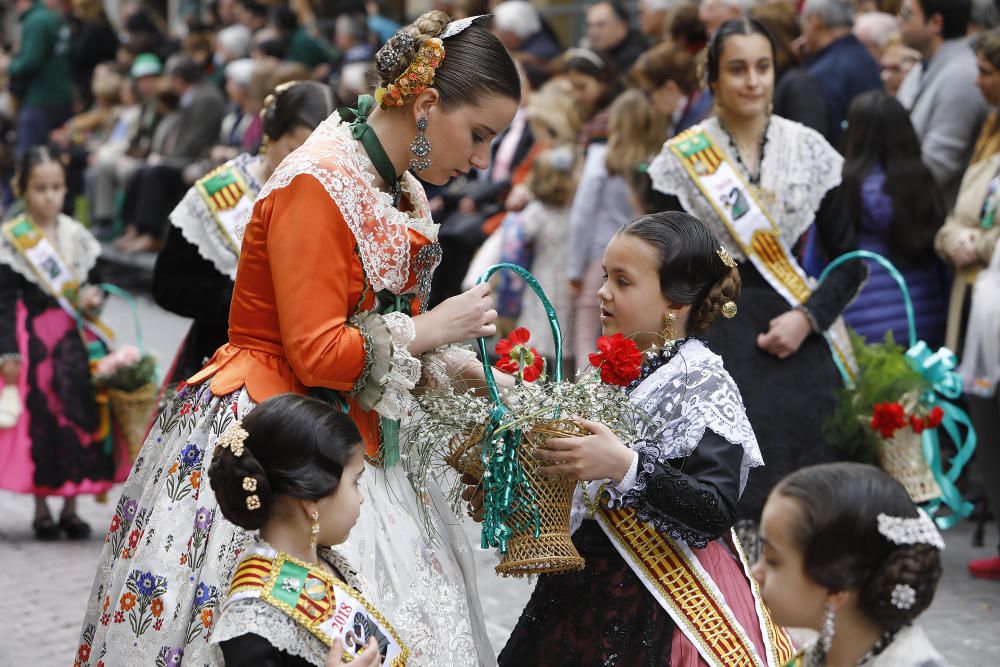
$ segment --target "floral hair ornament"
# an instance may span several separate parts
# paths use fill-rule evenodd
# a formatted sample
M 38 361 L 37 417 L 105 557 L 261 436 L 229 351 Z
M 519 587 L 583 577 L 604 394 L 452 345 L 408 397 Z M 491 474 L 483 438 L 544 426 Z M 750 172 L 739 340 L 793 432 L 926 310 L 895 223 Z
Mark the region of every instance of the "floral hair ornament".
M 257 489 L 257 481 L 254 477 L 250 476 L 245 476 L 242 482 L 242 486 L 243 490 L 250 492 L 255 492 Z
M 918 517 L 898 517 L 880 513 L 877 518 L 878 531 L 892 543 L 898 545 L 928 544 L 940 550 L 945 549 L 945 544 L 937 527 L 933 521 L 923 509 L 918 509 Z
M 241 420 L 237 420 L 220 436 L 217 442 L 218 447 L 224 449 L 229 448 L 235 457 L 242 457 L 244 450 L 244 444 L 249 434 L 243 427 Z
M 890 601 L 893 606 L 901 610 L 908 610 L 912 608 L 916 602 L 917 594 L 916 590 L 911 585 L 899 583 L 895 585 L 891 593 Z
M 445 51 L 442 40 L 438 38 L 432 38 L 425 41 L 417 53 L 413 61 L 397 79 L 384 87 L 376 88 L 374 95 L 375 101 L 384 109 L 401 106 L 430 86 L 433 82 L 436 71 L 443 61 L 445 56 Z
M 723 247 L 721 245 L 717 251 L 717 254 L 725 266 L 731 269 L 737 268 L 737 263 L 727 250 Z

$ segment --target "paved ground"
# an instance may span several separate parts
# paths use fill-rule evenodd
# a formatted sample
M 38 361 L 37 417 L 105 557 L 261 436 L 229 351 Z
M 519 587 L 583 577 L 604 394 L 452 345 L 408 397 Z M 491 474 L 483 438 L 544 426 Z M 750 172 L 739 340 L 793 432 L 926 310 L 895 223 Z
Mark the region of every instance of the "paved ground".
M 31 498 L 0 492 L 0 667 L 64 667 L 72 664 L 80 625 L 105 530 L 110 520 L 117 492 L 112 492 L 111 502 L 100 505 L 90 498 L 81 499 L 79 513 L 95 526 L 95 535 L 87 542 L 36 543 L 30 529 Z M 920 621 L 929 635 L 951 664 L 965 667 L 994 666 L 1000 664 L 1000 582 L 987 582 L 970 579 L 964 568 L 968 559 L 990 556 L 991 549 L 970 547 L 971 526 L 962 525 L 946 534 L 945 574 L 934 603 Z M 491 553 L 479 552 L 480 591 L 492 641 L 497 650 L 502 647 L 530 592 L 530 582 L 498 578 L 492 571 L 495 560 Z M 140 305 L 148 347 L 158 354 L 162 366 L 169 363 L 175 345 L 186 328 L 184 321 L 161 312 L 145 300 Z M 127 312 L 122 305 L 112 303 L 107 318 L 120 331 L 126 331 Z M 996 525 L 988 527 L 987 545 L 997 544 Z M 468 527 L 473 542 L 479 542 L 473 526 Z

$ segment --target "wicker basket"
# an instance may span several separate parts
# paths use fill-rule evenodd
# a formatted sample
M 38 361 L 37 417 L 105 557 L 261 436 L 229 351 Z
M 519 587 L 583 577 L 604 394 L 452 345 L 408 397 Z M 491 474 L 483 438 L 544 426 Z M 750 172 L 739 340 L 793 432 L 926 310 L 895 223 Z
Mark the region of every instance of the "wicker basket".
M 934 478 L 923 452 L 921 435 L 907 429 L 900 429 L 890 440 L 885 440 L 879 456 L 880 467 L 901 483 L 907 491 L 914 503 L 922 503 L 941 497 L 941 490 Z
M 482 479 L 485 470 L 482 463 L 482 451 L 481 442 L 483 430 L 480 426 L 469 433 L 458 434 L 453 436 L 447 447 L 448 454 L 445 459 L 446 463 L 461 474 L 468 474 L 478 479 Z
M 157 400 L 157 387 L 155 383 L 150 383 L 135 391 L 129 392 L 109 388 L 107 392 L 115 420 L 119 426 L 128 445 L 131 459 L 134 461 L 144 441 L 151 416 L 156 406 Z

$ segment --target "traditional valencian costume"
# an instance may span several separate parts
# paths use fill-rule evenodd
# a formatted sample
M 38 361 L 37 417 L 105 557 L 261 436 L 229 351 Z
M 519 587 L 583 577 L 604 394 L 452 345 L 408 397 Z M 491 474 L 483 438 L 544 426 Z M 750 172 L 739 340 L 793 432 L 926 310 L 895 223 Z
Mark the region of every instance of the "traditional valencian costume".
M 661 208 L 682 210 L 702 220 L 739 264 L 743 290 L 737 303 L 740 317 L 716 323 L 705 337 L 710 348 L 721 356 L 742 394 L 767 465 L 752 472 L 738 515 L 756 522 L 770 489 L 787 474 L 807 465 L 834 460 L 837 454 L 824 442 L 823 423 L 835 406 L 835 390 L 841 383 L 834 359 L 849 369 L 854 364 L 840 314 L 857 293 L 866 274 L 862 263 L 844 263 L 818 287 L 805 275 L 792 250 L 811 226 L 829 260 L 856 248 L 856 236 L 839 189 L 843 159 L 815 130 L 773 115 L 762 137 L 758 176 L 751 178 L 720 119 L 711 118 L 668 141 L 648 169 L 654 189 L 668 196 Z M 803 310 L 817 335 L 809 335 L 795 354 L 781 360 L 756 346 L 757 335 L 768 331 L 770 321 L 793 307 Z
M 99 564 L 79 647 L 92 664 L 164 664 L 167 656 L 183 655 L 184 664 L 206 664 L 214 619 L 238 558 L 252 538 L 220 516 L 214 495 L 205 478 L 218 435 L 262 400 L 284 392 L 315 393 L 346 409 L 365 438 L 368 469 L 363 477 L 364 511 L 343 551 L 357 566 L 366 596 L 383 612 L 412 652 L 411 665 L 490 665 L 494 660 L 479 605 L 471 550 L 440 492 L 435 486 L 415 494 L 400 463 L 399 422 L 414 406 L 410 392 L 426 373 L 452 378 L 472 353 L 451 347 L 414 358 L 407 349 L 415 334 L 411 316 L 424 309 L 440 251 L 426 196 L 416 177 L 406 172 L 391 195 L 373 186 L 376 170 L 392 185 L 396 173 L 365 119 L 373 101 L 361 99 L 356 121 L 350 125 L 335 114 L 321 124 L 305 143 L 285 159 L 260 192 L 244 236 L 229 320 L 229 340 L 163 411 L 149 435 L 120 500 Z M 442 41 L 469 23 L 449 24 Z M 422 528 L 428 518 L 437 530 L 430 536 Z
M 169 310 L 194 320 L 164 382 L 170 387 L 196 373 L 219 347 L 227 341 L 228 317 L 241 243 L 238 232 L 247 219 L 262 185 L 263 157 L 242 154 L 227 162 L 197 181 L 170 215 L 171 224 L 164 247 L 157 257 L 153 289 L 157 302 Z
M 750 469 L 762 465 L 760 452 L 737 389 L 719 358 L 697 339 L 679 341 L 647 362 L 640 377 L 629 386 L 630 400 L 652 418 L 639 425 L 640 438 L 632 447 L 638 453 L 633 467 L 615 489 L 593 481 L 576 494 L 571 522 L 574 544 L 587 563 L 583 572 L 540 576 L 534 592 L 500 658 L 500 665 L 626 664 L 631 665 L 777 665 L 790 658 L 793 650 L 785 632 L 772 624 L 731 527 L 738 502 Z
M 78 313 L 75 303 L 77 289 L 87 282 L 98 283 L 94 270 L 101 245 L 79 222 L 61 214 L 56 223 L 54 241 L 50 241 L 27 215 L 5 223 L 0 230 L 0 359 L 21 359 L 21 374 L 17 387 L 25 408 L 15 426 L 0 431 L 0 489 L 42 496 L 71 496 L 102 493 L 128 476 L 129 462 L 124 440 L 113 438 L 106 401 L 99 407 L 92 380 L 89 349 L 93 345 L 106 352 L 107 329 L 99 321 Z
M 211 643 L 215 646 L 214 657 L 220 664 L 251 665 L 273 664 L 324 667 L 332 642 L 339 638 L 348 655 L 365 646 L 373 636 L 379 644 L 384 666 L 399 667 L 406 664 L 409 650 L 383 615 L 367 601 L 358 590 L 360 585 L 348 562 L 334 550 L 322 548 L 318 551 L 323 566 L 310 565 L 274 548 L 261 540 L 249 548 L 236 569 L 229 591 L 212 635 Z

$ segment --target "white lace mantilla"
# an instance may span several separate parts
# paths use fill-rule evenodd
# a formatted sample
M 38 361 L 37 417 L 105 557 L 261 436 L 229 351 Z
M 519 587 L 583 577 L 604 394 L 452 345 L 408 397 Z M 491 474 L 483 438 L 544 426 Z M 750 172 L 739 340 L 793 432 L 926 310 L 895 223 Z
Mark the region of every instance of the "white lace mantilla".
M 375 169 L 358 141 L 351 136 L 348 126 L 335 112 L 318 127 L 304 144 L 286 158 L 272 175 L 258 195 L 257 202 L 261 201 L 274 191 L 288 186 L 298 176 L 307 174 L 319 181 L 338 208 L 356 240 L 360 258 L 368 279 L 376 292 L 386 289 L 396 294 L 401 294 L 410 274 L 410 242 L 408 230 L 412 229 L 432 242 L 436 242 L 438 226 L 432 219 L 426 196 L 418 180 L 407 171 L 402 177 L 402 192 L 413 208 L 412 212 L 401 211 L 393 206 L 391 195 L 375 188 Z
M 181 231 L 185 239 L 195 246 L 202 257 L 213 264 L 220 273 L 235 280 L 239 254 L 234 252 L 224 232 L 219 226 L 205 199 L 196 187 L 191 187 L 169 217 L 170 222 Z M 241 154 L 225 164 L 238 172 L 249 189 L 247 196 L 255 200 L 262 186 L 255 173 L 262 161 L 263 157 Z
M 55 248 L 72 273 L 76 281 L 81 285 L 86 283 L 90 272 L 96 264 L 97 260 L 101 253 L 101 246 L 91 233 L 80 223 L 67 215 L 60 214 L 57 221 Z M 5 264 L 32 284 L 40 287 L 36 273 L 31 265 L 5 235 L 0 234 L 0 263 Z
M 642 428 L 642 440 L 656 442 L 662 449 L 662 462 L 690 455 L 699 444 L 707 428 L 743 449 L 740 473 L 740 493 L 744 489 L 750 469 L 764 464 L 757 440 L 749 421 L 737 386 L 723 366 L 722 359 L 697 340 L 691 340 L 682 346 L 676 355 L 642 382 L 631 394 L 631 400 L 653 419 Z
M 799 123 L 773 115 L 767 130 L 762 163 L 760 167 L 761 178 L 760 187 L 771 201 L 761 201 L 781 231 L 782 239 L 790 248 L 813 223 L 820 205 L 827 192 L 840 184 L 843 158 L 818 132 Z M 746 257 L 725 226 L 669 146 L 665 144 L 659 154 L 650 165 L 648 172 L 654 188 L 665 194 L 677 196 L 684 210 L 703 221 L 738 261 L 744 261 Z M 718 149 L 729 156 L 734 167 L 749 181 L 749 175 L 733 155 L 730 139 L 714 116 L 695 127 L 705 131 Z

